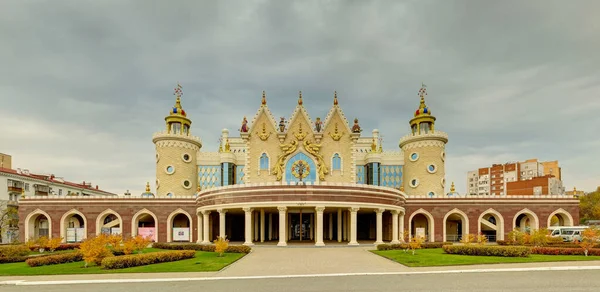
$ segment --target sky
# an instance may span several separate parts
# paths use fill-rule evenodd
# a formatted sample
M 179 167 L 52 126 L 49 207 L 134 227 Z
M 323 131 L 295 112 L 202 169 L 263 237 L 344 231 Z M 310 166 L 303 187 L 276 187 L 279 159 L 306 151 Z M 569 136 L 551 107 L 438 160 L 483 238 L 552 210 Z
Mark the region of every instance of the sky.
M 409 121 L 419 104 L 418 90 L 424 82 L 428 88 L 427 104 L 437 119 L 435 128 L 448 133 L 446 180 L 455 182 L 458 192 L 466 192 L 466 172 L 493 164 L 537 158 L 543 161 L 559 160 L 565 188 L 592 191 L 600 184 L 600 20 L 600 1 L 451 1 L 251 1 L 83 1 L 45 1 L 1 0 L 0 5 L 0 152 L 13 155 L 13 167 L 59 176 L 74 182 L 91 182 L 102 189 L 121 194 L 128 190 L 134 194 L 143 192 L 146 181 L 155 182 L 153 133 L 164 129 L 164 118 L 174 103 L 173 89 L 179 81 L 185 92 L 181 103 L 193 122 L 192 133 L 203 140 L 202 151 L 216 151 L 221 128 L 236 133 L 244 116 L 253 117 L 260 104 L 262 90 L 266 90 L 269 107 L 276 117 L 292 115 L 299 89 L 303 92 L 304 105 L 313 119 L 326 116 L 336 90 L 340 104 L 349 120 L 357 116 L 366 134 L 378 128 L 384 137 L 384 151 L 399 151 L 398 140 L 409 132 Z

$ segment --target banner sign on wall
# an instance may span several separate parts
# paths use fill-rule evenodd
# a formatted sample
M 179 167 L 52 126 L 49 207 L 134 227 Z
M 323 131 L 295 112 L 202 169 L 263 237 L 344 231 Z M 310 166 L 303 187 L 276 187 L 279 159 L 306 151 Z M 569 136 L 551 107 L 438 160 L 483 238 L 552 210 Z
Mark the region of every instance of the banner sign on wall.
M 418 238 L 426 238 L 425 232 L 425 228 L 416 228 L 416 232 L 415 236 Z
M 144 237 L 145 238 L 149 238 L 153 241 L 156 242 L 156 236 L 155 227 L 138 227 L 138 235 L 140 235 Z
M 110 234 L 115 235 L 117 235 L 121 234 L 121 228 L 119 227 L 114 227 L 110 229 Z
M 183 228 L 173 228 L 173 241 L 184 241 L 189 242 L 190 238 L 190 228 L 186 227 L 181 227 Z
M 82 242 L 85 236 L 85 229 L 83 228 L 67 228 L 66 237 L 66 242 L 72 243 L 73 242 Z

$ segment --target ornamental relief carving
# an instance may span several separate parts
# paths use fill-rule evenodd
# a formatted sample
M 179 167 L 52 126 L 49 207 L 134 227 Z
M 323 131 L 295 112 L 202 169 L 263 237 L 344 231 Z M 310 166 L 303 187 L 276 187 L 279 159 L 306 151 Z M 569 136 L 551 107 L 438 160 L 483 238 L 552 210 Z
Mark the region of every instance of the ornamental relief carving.
M 156 144 L 157 147 L 174 148 L 179 148 L 190 149 L 196 151 L 200 148 L 193 144 L 180 141 L 158 141 Z
M 299 139 L 297 139 L 287 144 L 280 144 L 280 149 L 284 152 L 279 155 L 277 161 L 275 165 L 271 170 L 271 174 L 275 175 L 277 181 L 281 181 L 285 170 L 285 161 L 289 155 L 293 153 L 297 150 L 300 145 L 310 154 L 317 159 L 317 172 L 318 176 L 321 181 L 325 180 L 325 175 L 329 173 L 329 169 L 326 165 L 322 155 L 320 153 L 321 148 L 321 144 L 314 143 L 305 139 L 303 143 L 299 143 Z
M 443 142 L 439 141 L 419 141 L 417 142 L 409 143 L 402 148 L 402 150 L 407 150 L 424 147 L 442 147 L 442 149 L 445 145 Z

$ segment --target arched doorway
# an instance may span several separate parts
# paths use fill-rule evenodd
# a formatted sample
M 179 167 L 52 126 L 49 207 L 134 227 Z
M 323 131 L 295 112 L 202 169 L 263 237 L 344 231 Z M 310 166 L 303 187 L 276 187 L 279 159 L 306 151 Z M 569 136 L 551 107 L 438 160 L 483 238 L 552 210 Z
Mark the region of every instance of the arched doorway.
M 435 242 L 434 233 L 434 222 L 433 217 L 430 213 L 423 209 L 419 209 L 412 214 L 409 218 L 409 229 L 408 238 L 403 239 L 409 241 L 413 237 L 421 237 L 425 239 L 425 241 L 431 242 Z
M 140 235 L 146 238 L 150 238 L 151 241 L 156 242 L 157 240 L 157 235 L 158 231 L 157 220 L 156 216 L 151 212 L 144 209 L 135 214 L 132 221 L 132 236 Z
M 562 209 L 558 209 L 549 215 L 547 225 L 548 227 L 557 226 L 572 226 L 574 225 L 572 216 L 569 213 Z
M 487 211 L 483 212 L 480 216 L 478 220 L 478 234 L 482 234 L 486 236 L 488 242 L 495 242 L 498 240 L 504 240 L 504 219 L 500 213 L 492 209 L 488 209 Z
M 25 241 L 30 240 L 35 240 L 41 237 L 52 238 L 52 222 L 50 216 L 45 212 L 38 209 L 28 215 L 25 221 Z
M 443 235 L 443 242 L 457 242 L 461 240 L 469 234 L 469 227 L 468 216 L 462 211 L 458 209 L 454 209 L 446 214 L 444 218 Z
M 61 219 L 61 227 L 60 234 L 63 239 L 63 242 L 71 243 L 80 242 L 84 240 L 87 236 L 87 221 L 84 215 L 80 212 L 76 210 L 71 210 L 63 215 Z
M 180 209 L 170 214 L 168 218 L 168 224 L 169 230 L 167 236 L 167 242 L 192 242 L 191 225 L 191 216 L 186 212 Z
M 96 226 L 96 235 L 104 234 L 108 235 L 113 234 L 122 234 L 123 230 L 122 229 L 123 227 L 122 220 L 119 214 L 112 210 L 108 209 L 100 214 L 97 219 Z
M 524 209 L 519 212 L 514 216 L 513 223 L 513 229 L 518 229 L 523 232 L 530 233 L 531 231 L 539 228 L 539 223 L 537 215 L 528 209 Z

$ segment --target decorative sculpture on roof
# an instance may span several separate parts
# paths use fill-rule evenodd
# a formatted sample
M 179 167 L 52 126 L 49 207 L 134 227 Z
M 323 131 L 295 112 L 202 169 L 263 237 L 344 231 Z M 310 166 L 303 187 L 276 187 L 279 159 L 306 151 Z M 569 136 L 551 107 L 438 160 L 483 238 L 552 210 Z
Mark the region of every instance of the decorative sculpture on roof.
M 261 133 L 257 132 L 256 133 L 258 136 L 262 141 L 266 141 L 269 137 L 271 134 L 271 132 L 266 133 L 266 124 L 264 121 L 262 124 L 262 131 Z
M 285 118 L 284 117 L 280 117 L 279 128 L 279 129 L 281 133 L 285 132 L 286 122 Z
M 245 133 L 247 133 L 249 130 L 247 123 L 248 123 L 247 118 L 244 116 L 240 130 L 240 132 Z
M 338 125 L 337 123 L 335 124 L 334 133 L 332 133 L 330 132 L 329 134 L 334 141 L 339 141 L 343 135 L 345 133 L 338 131 Z
M 371 152 L 376 153 L 377 151 L 377 145 L 375 141 L 375 137 L 374 139 L 373 137 L 371 147 Z
M 226 140 L 224 152 L 229 152 L 231 151 L 230 148 L 229 140 L 227 138 Z
M 355 118 L 354 120 L 354 124 L 351 130 L 352 130 L 353 133 L 361 133 L 362 131 L 361 127 L 360 127 L 358 122 L 358 118 Z
M 318 133 L 320 133 L 322 129 L 322 122 L 320 118 L 321 117 L 317 117 L 315 123 L 315 131 Z

